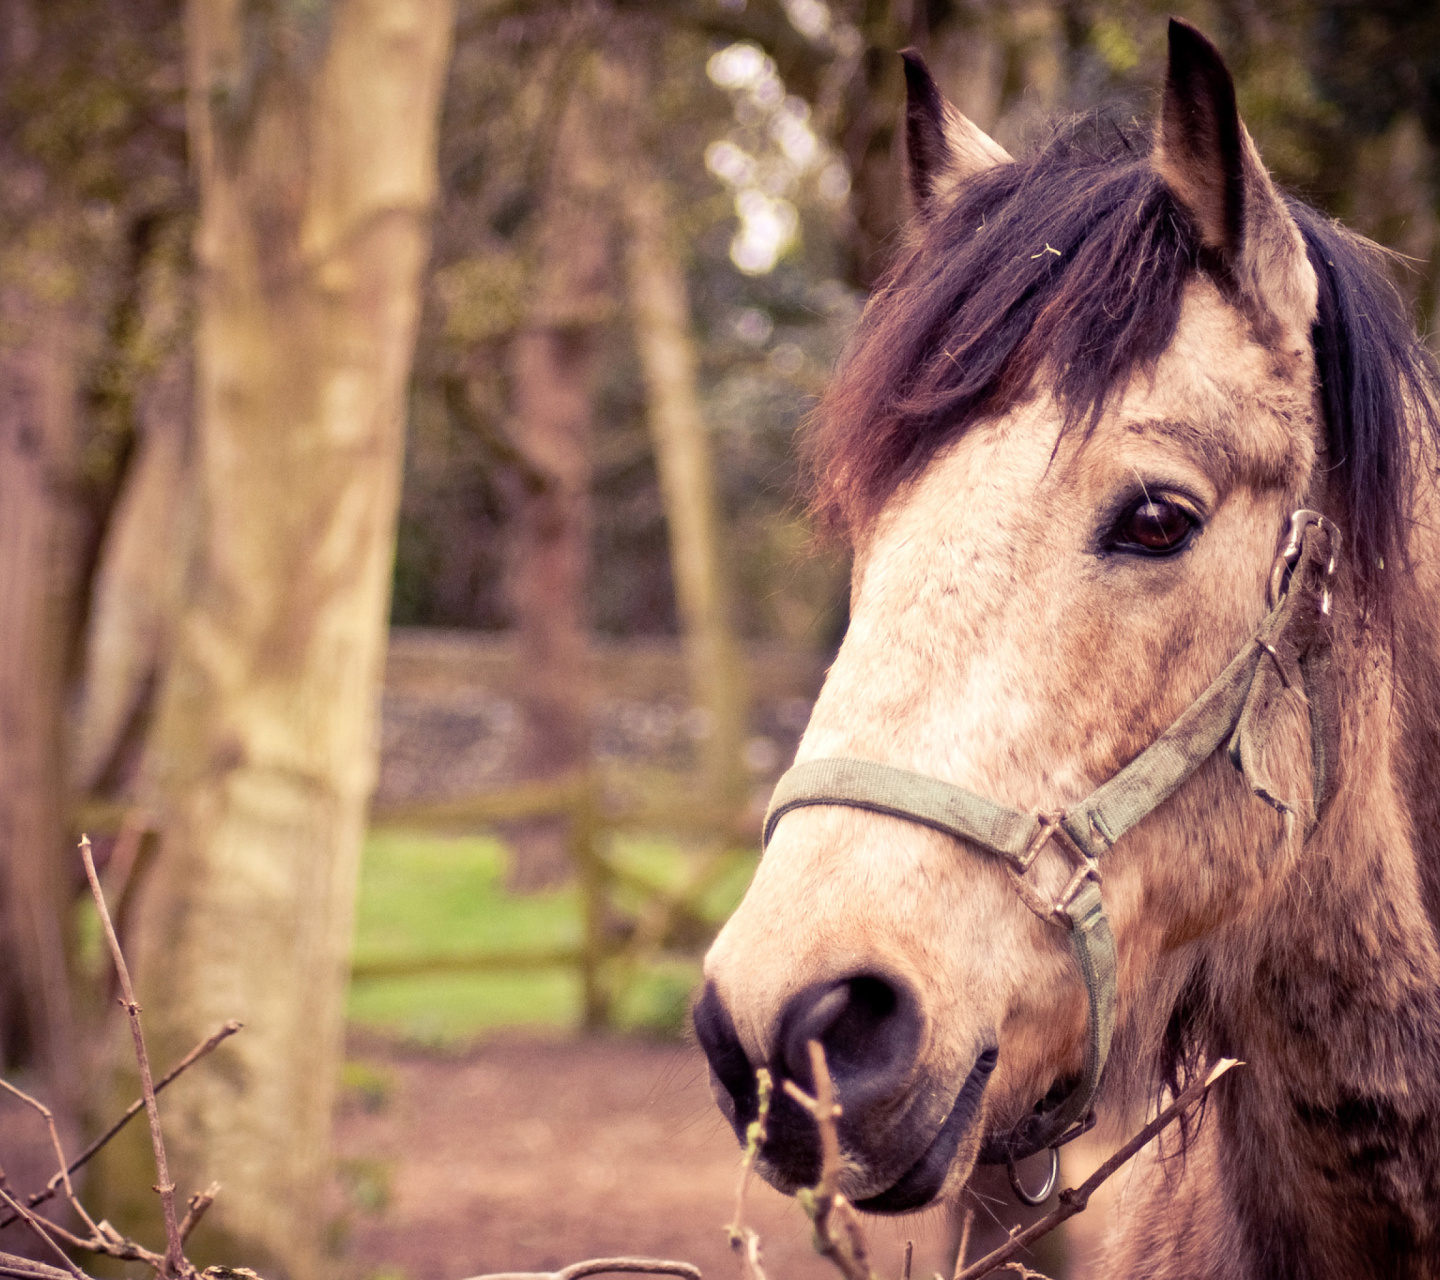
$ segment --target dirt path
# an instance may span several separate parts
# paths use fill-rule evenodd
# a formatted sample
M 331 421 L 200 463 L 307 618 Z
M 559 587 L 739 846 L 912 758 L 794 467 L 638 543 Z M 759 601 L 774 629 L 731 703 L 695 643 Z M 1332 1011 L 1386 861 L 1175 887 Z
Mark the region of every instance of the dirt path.
M 349 1089 L 338 1130 L 349 1225 L 344 1270 L 349 1280 L 457 1280 L 490 1270 L 547 1270 L 595 1255 L 644 1254 L 694 1261 L 709 1280 L 727 1280 L 740 1274 L 721 1231 L 732 1212 L 738 1156 L 736 1142 L 711 1102 L 702 1058 L 688 1046 L 609 1040 L 538 1042 L 490 1041 L 460 1057 L 417 1056 L 373 1044 L 352 1049 L 350 1077 L 367 1076 L 360 1090 Z M 750 1221 L 760 1232 L 772 1280 L 833 1280 L 834 1273 L 811 1250 L 809 1224 L 794 1202 L 757 1183 L 752 1189 Z M 897 1275 L 905 1237 L 917 1240 L 916 1277 L 931 1276 L 944 1248 L 946 1224 L 942 1214 L 875 1222 L 869 1232 L 877 1263 L 885 1274 Z

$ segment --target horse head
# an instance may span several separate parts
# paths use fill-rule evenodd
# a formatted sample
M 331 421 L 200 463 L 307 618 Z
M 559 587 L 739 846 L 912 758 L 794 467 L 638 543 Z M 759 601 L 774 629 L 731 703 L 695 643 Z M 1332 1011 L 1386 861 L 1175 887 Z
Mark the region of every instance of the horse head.
M 1237 112 L 1233 83 L 1216 49 L 1192 27 L 1172 21 L 1168 75 L 1153 143 L 1075 127 L 1018 161 L 944 101 L 918 58 L 907 57 L 907 142 L 916 215 L 898 260 L 873 297 L 807 438 L 819 512 L 852 541 L 851 622 L 797 752 L 797 771 L 825 760 L 883 765 L 881 788 L 914 776 L 950 789 L 962 818 L 950 825 L 876 794 L 809 794 L 775 814 L 754 883 L 710 951 L 695 1020 L 720 1104 L 740 1133 L 756 1113 L 755 1069 L 811 1087 L 808 1041 L 824 1046 L 842 1106 L 843 1189 L 862 1209 L 905 1212 L 961 1187 L 977 1159 L 1003 1159 L 1008 1140 L 1069 1095 L 1096 1065 L 1097 981 L 1081 970 L 1067 919 L 1045 913 L 1083 882 L 1096 888 L 1109 933 L 1106 1090 L 1177 1069 L 1176 1022 L 1195 1001 L 1197 974 L 1230 964 L 1224 945 L 1291 894 L 1308 833 L 1323 818 L 1317 757 L 1330 754 L 1330 792 L 1347 784 L 1307 656 L 1334 642 L 1336 671 L 1358 662 L 1355 636 L 1376 613 L 1385 566 L 1403 559 L 1406 468 L 1404 368 L 1381 390 L 1342 389 L 1347 308 L 1368 288 L 1394 313 L 1377 273 L 1363 274 L 1359 241 L 1278 192 Z M 1247 666 L 1217 737 L 1116 830 L 1089 799 L 1165 736 L 1242 656 Z M 1304 644 L 1274 621 L 1298 555 L 1290 515 L 1310 507 L 1334 519 L 1317 562 L 1337 574 L 1307 595 Z M 778 1092 L 760 1167 L 783 1190 L 815 1180 L 819 1150 L 809 1116 Z M 984 824 L 984 807 L 1028 827 L 1010 855 Z M 1245 704 L 1259 697 L 1264 730 L 1241 742 Z

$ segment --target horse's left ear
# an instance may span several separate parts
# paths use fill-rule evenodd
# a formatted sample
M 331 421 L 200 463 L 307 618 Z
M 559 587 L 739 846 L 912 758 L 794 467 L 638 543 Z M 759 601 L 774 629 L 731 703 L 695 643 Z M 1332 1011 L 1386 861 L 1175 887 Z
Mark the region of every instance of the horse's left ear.
M 1267 172 L 1252 139 L 1239 118 L 1233 81 L 1218 50 L 1199 30 L 1174 17 L 1169 23 L 1169 63 L 1153 164 L 1174 195 L 1193 215 L 1205 246 L 1243 291 L 1266 307 L 1296 336 L 1307 336 L 1316 308 L 1317 285 L 1300 232 Z
M 932 217 L 964 182 L 995 165 L 1012 161 L 1008 152 L 944 98 L 916 49 L 901 50 L 907 86 L 906 139 L 910 187 L 916 211 L 924 221 Z

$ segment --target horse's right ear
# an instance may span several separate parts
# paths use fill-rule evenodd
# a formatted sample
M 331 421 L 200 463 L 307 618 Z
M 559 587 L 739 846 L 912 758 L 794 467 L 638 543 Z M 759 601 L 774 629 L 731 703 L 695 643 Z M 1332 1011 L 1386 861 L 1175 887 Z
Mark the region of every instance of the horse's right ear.
M 901 51 L 907 84 L 906 137 L 910 187 L 916 209 L 922 219 L 928 219 L 969 179 L 1012 158 L 1007 152 L 944 98 L 916 49 Z
M 1259 302 L 1286 327 L 1297 341 L 1307 341 L 1316 306 L 1317 283 L 1298 227 L 1287 210 L 1238 114 L 1233 81 L 1218 50 L 1200 31 L 1174 17 L 1169 23 L 1169 62 L 1158 135 L 1151 163 L 1175 196 L 1194 218 L 1204 245 L 1243 291 Z

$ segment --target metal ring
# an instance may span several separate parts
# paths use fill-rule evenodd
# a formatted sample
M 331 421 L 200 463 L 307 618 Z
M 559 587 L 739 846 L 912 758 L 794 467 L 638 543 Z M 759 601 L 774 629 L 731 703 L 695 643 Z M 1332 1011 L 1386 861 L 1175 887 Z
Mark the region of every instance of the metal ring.
M 1050 1166 L 1048 1175 L 1041 1189 L 1035 1193 L 1029 1192 L 1022 1184 L 1013 1158 L 1007 1160 L 1007 1171 L 1012 1189 L 1019 1200 L 1029 1206 L 1039 1206 L 1046 1202 L 1054 1192 L 1058 1182 L 1059 1168 L 1058 1148 L 1052 1147 L 1048 1149 L 1050 1160 Z

